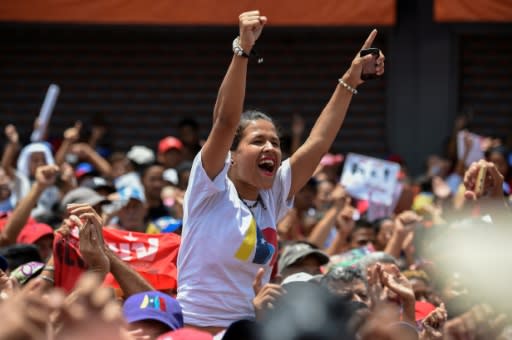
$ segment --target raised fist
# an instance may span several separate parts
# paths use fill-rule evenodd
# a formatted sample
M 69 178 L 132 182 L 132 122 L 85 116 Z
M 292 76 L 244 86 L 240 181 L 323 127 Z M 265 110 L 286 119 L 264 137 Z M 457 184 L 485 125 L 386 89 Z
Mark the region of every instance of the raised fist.
M 261 34 L 263 27 L 267 21 L 267 19 L 265 16 L 261 16 L 259 10 L 243 12 L 239 17 L 240 39 L 240 45 L 245 53 L 249 54 L 256 41 Z
M 59 169 L 60 168 L 56 165 L 42 165 L 44 166 L 39 166 L 36 170 L 35 178 L 37 183 L 41 185 L 46 188 L 54 184 L 58 175 Z

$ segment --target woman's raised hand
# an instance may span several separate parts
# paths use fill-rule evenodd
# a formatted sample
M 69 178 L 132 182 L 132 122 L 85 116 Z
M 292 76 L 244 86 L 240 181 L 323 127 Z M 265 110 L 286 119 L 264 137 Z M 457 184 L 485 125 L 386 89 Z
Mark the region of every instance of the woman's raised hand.
M 259 10 L 255 10 L 242 13 L 239 17 L 240 37 L 240 45 L 245 53 L 249 54 L 256 41 L 259 37 L 267 20 L 266 16 L 261 16 Z
M 361 78 L 362 71 L 365 66 L 371 63 L 375 63 L 375 73 L 378 77 L 384 74 L 384 65 L 385 57 L 380 50 L 378 58 L 374 60 L 374 56 L 370 54 L 365 56 L 361 57 L 358 50 L 358 52 L 352 62 L 350 67 L 342 77 L 343 81 L 355 88 L 364 82 Z M 369 35 L 366 40 L 361 49 L 366 49 L 371 47 L 377 35 L 377 31 L 375 28 Z

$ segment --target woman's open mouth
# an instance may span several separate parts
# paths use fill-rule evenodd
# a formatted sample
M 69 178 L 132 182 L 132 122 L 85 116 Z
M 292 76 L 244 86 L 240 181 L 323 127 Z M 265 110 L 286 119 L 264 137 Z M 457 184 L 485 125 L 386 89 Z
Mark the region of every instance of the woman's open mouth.
M 263 158 L 258 164 L 258 166 L 265 176 L 273 176 L 276 166 L 276 162 L 274 159 L 270 158 Z

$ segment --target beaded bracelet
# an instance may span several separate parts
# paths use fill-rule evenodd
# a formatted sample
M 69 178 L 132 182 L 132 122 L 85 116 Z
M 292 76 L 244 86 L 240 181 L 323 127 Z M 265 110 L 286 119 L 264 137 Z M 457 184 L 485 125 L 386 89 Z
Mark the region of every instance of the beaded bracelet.
M 54 284 L 54 279 L 51 278 L 43 275 L 40 275 L 39 277 L 44 280 L 52 284 L 53 286 Z
M 340 78 L 339 77 L 338 81 L 340 85 L 341 85 L 350 92 L 354 95 L 357 95 L 358 93 L 357 89 L 354 88 L 348 84 Z

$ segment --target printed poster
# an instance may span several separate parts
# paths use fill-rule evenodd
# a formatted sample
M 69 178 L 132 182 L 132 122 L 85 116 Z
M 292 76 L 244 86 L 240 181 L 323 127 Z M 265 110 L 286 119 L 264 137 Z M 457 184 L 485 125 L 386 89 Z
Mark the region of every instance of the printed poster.
M 341 183 L 352 197 L 363 200 L 367 200 L 371 202 L 381 204 L 387 206 L 391 206 L 393 202 L 393 197 L 396 193 L 397 177 L 400 170 L 400 165 L 396 163 L 380 159 L 353 153 L 349 153 L 345 161 L 341 179 Z

